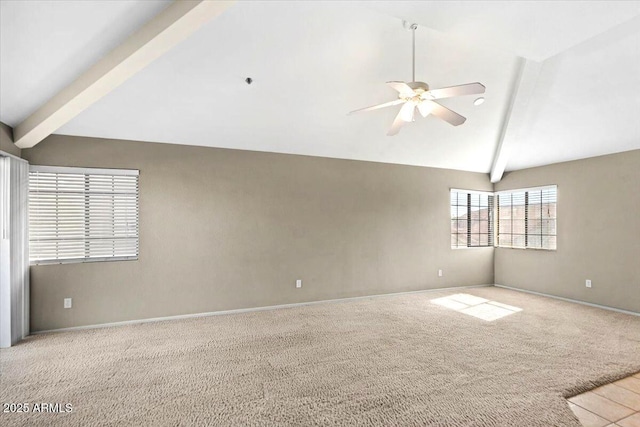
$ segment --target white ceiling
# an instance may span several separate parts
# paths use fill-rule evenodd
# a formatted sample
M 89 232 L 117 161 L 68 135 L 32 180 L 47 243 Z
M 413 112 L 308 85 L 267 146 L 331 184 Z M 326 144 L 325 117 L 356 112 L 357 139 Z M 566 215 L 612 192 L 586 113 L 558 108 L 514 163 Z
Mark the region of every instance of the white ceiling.
M 640 2 L 269 2 L 240 2 L 57 131 L 64 134 L 188 144 L 344 158 L 489 172 L 502 131 L 522 58 L 544 60 L 534 95 L 527 103 L 527 111 L 507 165 L 509 170 L 626 150 L 640 148 L 640 17 Z M 35 1 L 17 2 L 1 0 L 0 5 L 0 120 L 14 127 L 47 100 L 169 3 L 158 1 Z M 411 80 L 411 33 L 402 29 L 401 18 L 420 24 L 417 34 L 417 78 L 437 87 L 480 81 L 487 87 L 486 103 L 474 108 L 471 97 L 446 100 L 442 103 L 468 117 L 464 125 L 455 128 L 431 116 L 407 125 L 396 138 L 385 136 L 398 107 L 347 117 L 347 111 L 394 99 L 395 93 L 383 84 L 390 80 Z M 255 80 L 249 87 L 243 80 L 249 76 Z
M 526 115 L 507 168 L 513 170 L 616 152 L 640 149 L 640 15 L 635 18 L 545 61 Z
M 54 95 L 77 78 L 81 73 L 122 42 L 148 20 L 167 6 L 172 0 L 154 1 L 107 1 L 101 0 L 65 1 L 42 1 L 0 0 L 0 115 L 2 122 L 14 126 L 21 122 Z
M 640 12 L 640 1 L 542 1 L 366 1 L 367 6 L 385 13 L 454 35 L 465 41 L 477 40 L 493 48 L 502 49 L 528 59 L 536 61 L 543 61 L 561 52 L 628 20 Z

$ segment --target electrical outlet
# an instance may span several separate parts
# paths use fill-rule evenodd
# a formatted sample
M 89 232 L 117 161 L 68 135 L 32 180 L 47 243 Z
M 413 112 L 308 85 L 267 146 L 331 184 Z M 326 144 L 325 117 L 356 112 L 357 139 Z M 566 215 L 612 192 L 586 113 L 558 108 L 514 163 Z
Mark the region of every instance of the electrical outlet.
M 64 308 L 72 308 L 72 298 L 64 298 Z
M 296 282 L 296 288 L 301 288 L 302 286 L 302 281 L 301 279 L 297 279 Z
M 444 270 L 440 269 L 438 271 L 438 277 L 443 277 L 443 271 Z
M 589 279 L 587 279 L 585 283 L 585 284 L 587 288 L 591 288 L 592 286 L 592 281 Z

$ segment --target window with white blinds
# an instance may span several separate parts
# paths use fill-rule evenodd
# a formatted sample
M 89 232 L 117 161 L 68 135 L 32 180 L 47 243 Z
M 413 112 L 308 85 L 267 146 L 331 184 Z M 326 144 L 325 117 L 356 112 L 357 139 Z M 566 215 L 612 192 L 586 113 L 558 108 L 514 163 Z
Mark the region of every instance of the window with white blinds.
M 138 259 L 138 170 L 94 169 L 39 166 L 31 166 L 29 181 L 29 240 L 30 262 L 35 264 L 122 260 Z
M 451 248 L 477 247 L 482 247 L 493 246 L 493 194 L 488 192 L 481 192 L 477 191 L 452 189 L 450 193 L 451 244 Z
M 557 205 L 557 186 L 542 187 L 505 191 L 496 193 L 497 201 L 497 246 L 509 248 L 525 248 L 555 250 L 557 235 L 556 213 Z

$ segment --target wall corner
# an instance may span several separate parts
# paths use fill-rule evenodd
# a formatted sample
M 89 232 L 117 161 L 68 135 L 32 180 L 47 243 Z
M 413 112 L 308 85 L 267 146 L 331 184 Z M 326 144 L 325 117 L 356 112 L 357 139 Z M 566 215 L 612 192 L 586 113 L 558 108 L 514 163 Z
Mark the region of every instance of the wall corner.
M 21 149 L 14 144 L 13 135 L 13 128 L 1 122 L 0 123 L 0 150 L 15 156 L 21 157 Z

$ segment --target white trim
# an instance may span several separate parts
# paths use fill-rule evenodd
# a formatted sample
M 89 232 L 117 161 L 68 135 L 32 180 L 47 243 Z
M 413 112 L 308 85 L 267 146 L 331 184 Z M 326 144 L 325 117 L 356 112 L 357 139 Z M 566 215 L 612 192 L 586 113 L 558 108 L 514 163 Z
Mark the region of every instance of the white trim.
M 63 264 L 82 263 L 101 262 L 124 261 L 134 261 L 138 260 L 138 255 L 133 256 L 125 256 L 103 257 L 78 258 L 58 259 L 30 260 L 30 265 L 48 265 Z
M 537 295 L 547 297 L 564 301 L 588 306 L 617 312 L 636 316 L 640 316 L 640 313 L 612 307 L 587 302 L 553 295 L 544 293 L 517 288 L 503 285 L 494 284 L 495 287 L 503 288 L 515 291 Z
M 549 185 L 540 186 L 532 187 L 520 188 L 508 190 L 503 190 L 494 192 L 495 195 L 507 194 L 517 192 L 526 192 L 542 190 L 555 188 L 557 191 L 557 184 L 551 184 Z
M 139 176 L 139 170 L 131 169 L 113 169 L 95 168 L 73 167 L 47 166 L 48 165 L 30 165 L 30 171 L 35 172 L 51 173 L 74 174 L 106 175 Z
M 542 69 L 542 62 L 535 61 L 523 58 L 518 58 L 518 69 L 511 87 L 511 95 L 506 113 L 505 113 L 497 148 L 490 171 L 490 181 L 495 184 L 501 180 L 512 152 L 517 148 L 521 138 L 526 132 L 526 117 L 528 110 L 529 103 L 537 86 L 539 77 Z
M 38 331 L 31 331 L 32 335 L 105 328 L 165 321 L 217 316 L 222 315 L 274 310 L 328 303 L 337 303 L 346 301 L 420 293 L 425 293 L 464 289 L 488 287 L 492 286 L 517 291 L 579 304 L 636 316 L 640 316 L 640 313 L 586 302 L 552 295 L 508 286 L 495 284 L 487 284 L 485 285 L 477 285 L 454 287 L 441 288 L 371 295 L 305 302 L 259 307 L 190 314 L 160 317 L 107 323 Z
M 103 328 L 164 321 L 206 317 L 222 315 L 274 310 L 328 303 L 336 303 L 346 301 L 411 294 L 435 292 L 462 289 L 488 287 L 494 286 L 490 284 L 484 285 L 477 285 L 453 287 L 430 289 L 392 293 L 361 296 L 314 301 L 249 308 L 225 310 L 220 311 L 171 316 L 133 320 L 90 325 L 55 329 L 40 331 L 32 331 L 31 334 L 42 334 L 71 331 Z
M 475 190 L 462 189 L 450 188 L 450 192 L 457 192 L 474 194 L 493 195 L 495 193 L 491 191 Z
M 492 245 L 488 245 L 486 246 L 466 246 L 452 247 L 449 249 L 454 250 L 460 250 L 479 249 L 487 249 L 487 248 L 495 250 L 496 248 L 497 247 Z

